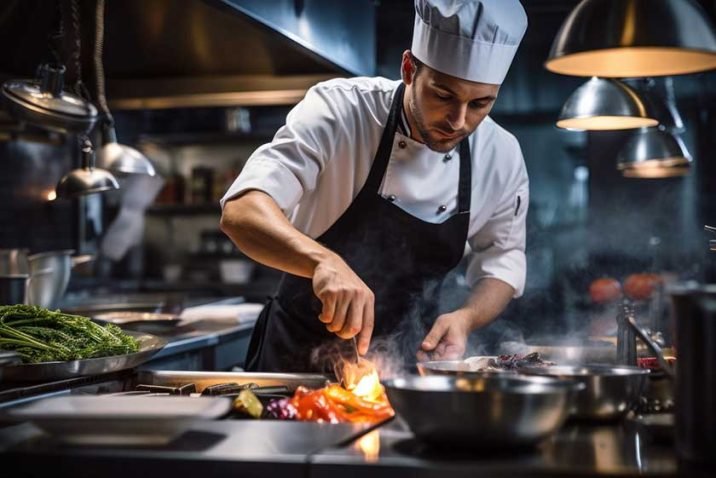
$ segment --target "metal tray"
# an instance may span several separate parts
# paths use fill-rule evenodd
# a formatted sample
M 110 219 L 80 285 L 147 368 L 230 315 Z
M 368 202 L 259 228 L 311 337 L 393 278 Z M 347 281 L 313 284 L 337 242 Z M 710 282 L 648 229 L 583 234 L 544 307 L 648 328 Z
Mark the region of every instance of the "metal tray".
M 29 364 L 11 365 L 0 367 L 0 382 L 36 382 L 58 380 L 84 376 L 103 374 L 133 368 L 147 361 L 167 344 L 166 340 L 154 335 L 125 330 L 125 332 L 138 340 L 140 344 L 139 351 L 135 353 L 97 358 L 68 361 L 60 361 Z

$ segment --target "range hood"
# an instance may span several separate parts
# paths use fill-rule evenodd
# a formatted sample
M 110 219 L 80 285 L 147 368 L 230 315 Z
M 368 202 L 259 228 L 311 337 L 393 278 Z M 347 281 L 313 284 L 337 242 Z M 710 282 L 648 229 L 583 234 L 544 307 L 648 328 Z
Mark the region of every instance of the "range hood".
M 376 69 L 375 34 L 375 8 L 373 0 L 352 0 L 348 2 L 324 0 L 108 0 L 105 18 L 104 64 L 109 104 L 111 109 L 148 109 L 205 106 L 277 105 L 295 103 L 303 96 L 307 88 L 321 80 L 338 76 L 373 75 Z M 50 58 L 47 38 L 52 29 L 55 10 L 49 0 L 7 0 L 0 7 L 0 41 L 5 52 L 0 60 L 0 74 L 3 79 L 14 77 L 32 77 L 38 64 Z M 80 0 L 82 43 L 81 53 L 85 82 L 91 84 L 95 0 Z M 71 29 L 66 29 L 65 58 L 69 57 L 73 47 Z M 69 0 L 61 0 L 69 12 Z

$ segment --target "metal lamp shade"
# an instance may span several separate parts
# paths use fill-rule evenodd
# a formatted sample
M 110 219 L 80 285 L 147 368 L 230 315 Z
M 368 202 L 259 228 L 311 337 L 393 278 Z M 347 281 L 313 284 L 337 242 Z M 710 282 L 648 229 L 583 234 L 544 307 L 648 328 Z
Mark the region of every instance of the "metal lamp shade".
M 654 126 L 659 123 L 654 117 L 650 107 L 636 91 L 618 80 L 599 78 L 594 77 L 577 89 L 568 99 L 563 107 L 556 125 L 560 128 L 574 130 L 618 130 Z
M 552 72 L 576 76 L 594 76 L 615 78 L 678 75 L 704 71 L 716 68 L 716 31 L 701 7 L 693 0 L 583 0 L 571 12 L 563 23 L 553 42 L 545 67 Z
M 139 151 L 131 147 L 117 143 L 115 131 L 113 125 L 104 125 L 102 134 L 103 138 L 103 145 L 98 152 L 98 166 L 118 174 L 141 174 L 151 176 L 156 176 L 155 168 L 147 157 Z
M 119 189 L 118 183 L 113 175 L 108 171 L 103 169 L 95 168 L 95 164 L 94 151 L 89 140 L 85 140 L 82 149 L 82 167 L 78 169 L 73 170 L 61 179 L 56 188 L 56 193 L 58 197 L 65 198 L 70 198 L 90 194 Z
M 113 175 L 108 171 L 101 169 L 91 168 L 93 169 L 75 169 L 62 178 L 56 188 L 57 197 L 67 198 L 119 189 L 119 185 Z
M 689 173 L 691 163 L 691 159 L 685 147 L 679 138 L 665 130 L 657 128 L 644 128 L 639 131 L 627 142 L 618 155 L 618 168 L 625 177 L 638 178 L 663 178 L 683 176 Z
M 97 109 L 89 102 L 80 97 L 67 92 L 63 90 L 65 67 L 43 64 L 38 71 L 38 78 L 34 80 L 8 80 L 2 86 L 2 95 L 11 114 L 18 119 L 48 130 L 64 133 L 85 133 L 92 129 L 97 118 Z

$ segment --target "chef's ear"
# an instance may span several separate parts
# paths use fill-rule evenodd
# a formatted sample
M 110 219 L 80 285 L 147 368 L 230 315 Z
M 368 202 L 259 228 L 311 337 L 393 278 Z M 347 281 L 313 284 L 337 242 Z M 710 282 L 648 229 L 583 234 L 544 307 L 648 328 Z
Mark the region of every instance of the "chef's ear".
M 402 55 L 401 70 L 401 75 L 403 82 L 407 85 L 411 84 L 414 79 L 418 69 L 416 60 L 413 56 L 410 50 L 405 50 Z

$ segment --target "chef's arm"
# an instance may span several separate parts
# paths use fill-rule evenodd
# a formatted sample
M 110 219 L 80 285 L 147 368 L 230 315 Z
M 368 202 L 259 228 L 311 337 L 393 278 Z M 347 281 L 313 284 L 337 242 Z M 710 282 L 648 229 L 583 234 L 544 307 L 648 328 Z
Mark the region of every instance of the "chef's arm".
M 418 360 L 443 360 L 456 359 L 463 356 L 469 334 L 476 329 L 485 326 L 497 317 L 506 307 L 514 295 L 515 289 L 507 283 L 495 278 L 483 278 L 477 282 L 465 304 L 458 310 L 439 316 L 430 331 L 421 344 L 421 349 L 417 355 Z
M 514 296 L 515 290 L 512 286 L 501 280 L 493 278 L 484 278 L 477 282 L 464 306 L 457 311 L 463 315 L 471 332 L 486 325 L 495 319 L 505 308 Z
M 312 279 L 314 292 L 323 304 L 322 312 L 317 319 L 326 324 L 328 330 L 345 339 L 357 336 L 358 348 L 362 354 L 367 352 L 373 329 L 374 307 L 374 295 L 366 285 L 338 255 L 296 229 L 289 221 L 271 196 L 259 190 L 250 190 L 226 202 L 223 209 L 220 225 L 222 230 L 245 255 L 262 264 L 295 275 Z

